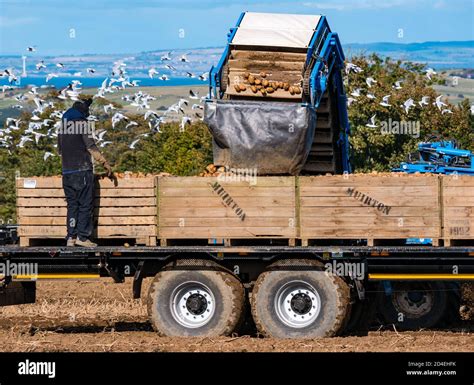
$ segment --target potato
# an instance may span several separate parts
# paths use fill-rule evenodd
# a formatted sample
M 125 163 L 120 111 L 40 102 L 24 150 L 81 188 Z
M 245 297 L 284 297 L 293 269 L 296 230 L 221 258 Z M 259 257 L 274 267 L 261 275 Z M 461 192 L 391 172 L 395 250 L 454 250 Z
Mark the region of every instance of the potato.
M 262 84 L 264 87 L 268 87 L 269 85 L 269 81 L 265 79 L 263 81 L 262 79 Z
M 267 87 L 266 89 L 267 93 L 273 93 L 274 92 L 274 88 L 272 87 Z
M 295 86 L 294 89 L 295 94 L 301 94 L 301 89 L 297 86 Z
M 246 86 L 244 84 L 240 84 L 239 87 L 241 91 L 246 91 Z
M 244 74 L 244 78 L 247 79 L 249 78 L 250 74 L 249 72 L 245 72 Z
M 238 92 L 242 91 L 240 89 L 240 85 L 239 84 L 235 84 L 234 87 L 234 89 Z
M 262 96 L 266 96 L 267 94 L 266 89 L 265 88 L 261 88 L 260 91 L 262 95 Z
M 290 94 L 293 95 L 295 94 L 295 91 L 293 86 L 290 86 L 289 89 Z
M 286 83 L 284 83 L 282 88 L 286 91 L 288 91 L 290 86 L 289 85 L 289 84 L 285 82 Z
M 264 78 L 267 76 L 266 72 L 262 71 L 261 73 L 260 71 L 260 75 L 263 79 Z
M 262 81 L 259 79 L 255 79 L 255 84 L 258 85 L 262 84 Z
M 257 93 L 258 90 L 256 86 L 254 85 L 253 84 L 250 88 L 253 93 Z
M 249 84 L 253 85 L 254 83 L 255 85 L 255 77 L 253 75 L 249 75 L 248 80 Z

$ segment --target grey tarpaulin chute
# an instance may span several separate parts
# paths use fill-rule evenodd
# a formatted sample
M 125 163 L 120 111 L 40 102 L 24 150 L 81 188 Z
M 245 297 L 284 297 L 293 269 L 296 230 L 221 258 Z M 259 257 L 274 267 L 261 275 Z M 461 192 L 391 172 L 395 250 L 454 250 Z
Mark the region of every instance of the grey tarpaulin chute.
M 316 110 L 300 103 L 247 101 L 237 100 L 206 101 L 204 111 L 204 121 L 208 126 L 214 138 L 214 164 L 234 168 L 244 168 L 257 169 L 258 174 L 284 174 L 297 175 L 303 167 L 311 149 L 316 125 Z

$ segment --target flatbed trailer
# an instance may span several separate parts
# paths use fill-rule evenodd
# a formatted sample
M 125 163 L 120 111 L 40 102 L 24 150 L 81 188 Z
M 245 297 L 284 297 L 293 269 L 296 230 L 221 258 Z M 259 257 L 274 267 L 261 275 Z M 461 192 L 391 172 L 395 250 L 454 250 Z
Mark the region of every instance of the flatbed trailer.
M 437 247 L 422 245 L 388 246 L 192 246 L 134 246 L 130 247 L 102 246 L 91 248 L 44 246 L 32 247 L 0 246 L 0 261 L 5 264 L 36 264 L 37 276 L 17 275 L 12 282 L 19 281 L 14 291 L 15 299 L 5 288 L 0 295 L 2 305 L 34 302 L 35 280 L 60 278 L 83 279 L 110 277 L 117 283 L 124 282 L 126 277 L 133 277 L 133 298 L 140 298 L 143 278 L 155 277 L 147 299 L 150 322 L 161 335 L 218 335 L 232 333 L 247 315 L 249 297 L 253 318 L 260 332 L 269 336 L 301 338 L 309 336 L 331 336 L 350 330 L 355 330 L 365 324 L 377 303 L 396 304 L 411 292 L 404 285 L 413 285 L 414 298 L 407 307 L 385 309 L 385 321 L 390 320 L 390 311 L 397 310 L 395 322 L 399 328 L 431 326 L 441 322 L 440 308 L 445 313 L 456 312 L 459 283 L 474 280 L 474 246 Z M 260 290 L 266 295 L 273 293 L 261 279 L 269 274 L 279 275 L 281 289 L 289 286 L 288 292 L 271 297 L 277 314 L 270 314 L 274 321 L 266 319 L 255 303 Z M 213 318 L 202 324 L 191 318 L 196 316 L 200 318 L 205 310 L 211 310 L 214 315 L 227 319 L 223 327 L 219 321 L 209 327 Z M 278 303 L 279 299 L 297 297 L 302 291 L 303 284 L 303 296 L 284 312 Z M 323 326 L 317 328 L 306 308 L 315 304 Z M 226 297 L 241 298 L 242 303 L 225 307 Z M 186 315 L 172 310 L 175 304 L 193 312 Z M 212 280 L 219 275 L 224 275 L 225 288 Z M 336 298 L 326 298 L 332 293 L 337 292 L 342 288 L 346 291 Z M 325 287 L 327 278 L 336 279 L 334 287 Z M 301 322 L 288 322 L 290 316 L 304 317 Z M 184 274 L 174 284 L 169 276 Z M 334 303 L 343 308 L 335 316 Z M 163 293 L 167 293 L 170 303 L 164 303 Z M 214 301 L 206 301 L 202 294 L 211 296 Z M 188 294 L 178 294 L 182 285 Z M 282 321 L 280 325 L 274 326 L 275 318 Z M 228 288 L 234 289 L 234 293 L 226 292 Z M 171 325 L 173 319 L 182 321 Z M 343 317 L 338 321 L 333 318 Z

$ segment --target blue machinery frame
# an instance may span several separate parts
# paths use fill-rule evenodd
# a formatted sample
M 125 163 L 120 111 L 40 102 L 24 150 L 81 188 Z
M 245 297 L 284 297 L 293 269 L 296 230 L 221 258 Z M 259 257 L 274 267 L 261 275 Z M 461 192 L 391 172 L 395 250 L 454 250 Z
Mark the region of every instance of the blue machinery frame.
M 312 68 L 309 77 L 310 102 L 304 104 L 306 107 L 316 109 L 318 108 L 323 95 L 331 82 L 335 90 L 337 97 L 337 104 L 338 116 L 341 127 L 339 138 L 337 143 L 340 149 L 341 154 L 342 166 L 344 172 L 351 172 L 349 144 L 350 127 L 348 119 L 346 99 L 341 72 L 343 68 L 345 58 L 343 52 L 341 44 L 337 33 L 331 32 L 325 16 L 321 16 L 310 43 L 307 49 L 307 54 L 305 68 Z M 244 16 L 246 12 L 242 12 L 239 17 L 235 27 L 231 28 L 227 36 L 227 44 L 217 66 L 211 68 L 209 74 L 209 94 L 211 98 L 223 99 L 224 93 L 221 89 L 222 70 L 228 58 L 230 51 L 230 46 Z

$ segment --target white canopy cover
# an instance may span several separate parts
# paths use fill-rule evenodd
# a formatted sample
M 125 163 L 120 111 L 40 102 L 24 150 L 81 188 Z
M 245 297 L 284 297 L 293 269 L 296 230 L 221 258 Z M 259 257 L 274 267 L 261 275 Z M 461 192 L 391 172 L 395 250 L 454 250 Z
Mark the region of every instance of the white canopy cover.
M 236 45 L 259 46 L 269 46 L 295 48 L 307 48 L 322 15 L 279 14 L 246 12 L 231 43 Z

